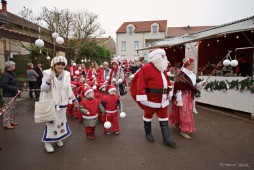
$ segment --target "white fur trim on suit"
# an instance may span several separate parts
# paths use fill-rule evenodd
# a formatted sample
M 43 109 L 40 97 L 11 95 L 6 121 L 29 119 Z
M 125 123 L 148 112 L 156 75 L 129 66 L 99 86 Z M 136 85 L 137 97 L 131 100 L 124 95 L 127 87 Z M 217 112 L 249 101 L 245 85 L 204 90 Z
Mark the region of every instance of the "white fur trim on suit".
M 117 111 L 118 110 L 114 110 L 112 111 L 106 110 L 106 113 L 116 113 Z
M 162 97 L 161 104 L 162 102 L 162 108 L 164 108 L 169 105 L 168 96 L 167 94 L 163 94 Z M 167 88 L 168 86 L 167 80 L 163 72 L 161 72 L 161 74 L 163 82 L 163 88 Z
M 168 121 L 168 118 L 158 118 L 158 121 Z
M 124 81 L 121 79 L 119 79 L 118 82 L 120 84 Z
M 157 103 L 149 101 L 141 101 L 141 105 L 142 104 L 149 107 L 154 108 L 162 108 L 160 107 L 164 108 L 169 105 L 169 101 L 167 99 L 165 102 L 161 103 Z
M 159 55 L 160 56 L 164 55 L 165 57 L 166 55 L 166 54 L 165 50 L 161 49 L 157 49 L 149 53 L 149 57 L 150 59 L 154 57 Z
M 93 119 L 98 117 L 98 114 L 97 114 L 93 116 L 87 116 L 83 115 L 82 117 L 85 119 Z
M 147 122 L 151 122 L 153 120 L 151 119 L 150 119 L 143 117 L 143 120 Z
M 111 88 L 107 91 L 109 92 L 114 91 L 112 90 L 116 91 L 116 88 Z
M 86 97 L 88 93 L 93 91 L 93 89 L 91 89 L 87 90 L 84 94 Z
M 147 95 L 136 95 L 136 101 L 147 101 Z

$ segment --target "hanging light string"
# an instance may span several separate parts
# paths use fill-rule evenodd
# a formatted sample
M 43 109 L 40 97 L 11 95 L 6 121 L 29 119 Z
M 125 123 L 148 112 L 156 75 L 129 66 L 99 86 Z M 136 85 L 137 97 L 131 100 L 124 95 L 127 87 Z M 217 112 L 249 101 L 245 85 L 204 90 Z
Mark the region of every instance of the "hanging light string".
M 31 89 L 33 90 L 27 89 L 23 89 L 18 93 L 7 103 L 1 108 L 0 109 L 0 116 L 7 110 L 9 109 L 11 105 L 19 95 L 25 91 L 41 91 L 41 89 Z
M 21 91 L 19 92 L 6 104 L 1 108 L 0 109 L 0 116 L 7 110 L 8 110 L 17 97 L 19 95 L 23 92 Z

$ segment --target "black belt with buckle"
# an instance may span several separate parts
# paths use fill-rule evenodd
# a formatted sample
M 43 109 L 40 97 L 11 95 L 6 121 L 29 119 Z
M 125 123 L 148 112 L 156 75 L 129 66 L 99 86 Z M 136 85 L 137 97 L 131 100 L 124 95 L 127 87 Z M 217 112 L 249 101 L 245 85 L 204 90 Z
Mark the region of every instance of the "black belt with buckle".
M 146 92 L 149 93 L 163 94 L 167 94 L 170 90 L 170 88 L 156 89 L 146 88 Z

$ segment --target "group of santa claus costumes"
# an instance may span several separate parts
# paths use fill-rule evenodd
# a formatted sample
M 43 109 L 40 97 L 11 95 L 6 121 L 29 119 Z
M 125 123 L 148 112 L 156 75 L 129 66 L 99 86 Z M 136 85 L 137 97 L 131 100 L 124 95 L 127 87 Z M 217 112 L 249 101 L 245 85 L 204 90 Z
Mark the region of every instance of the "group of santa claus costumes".
M 77 67 L 73 60 L 71 63 L 71 66 L 68 67 L 68 70 L 70 73 L 72 80 L 76 78 L 84 78 L 88 81 L 92 81 L 103 82 L 108 80 L 109 79 L 110 79 L 109 84 L 113 84 L 117 86 L 119 85 L 117 84 L 124 83 L 126 86 L 125 76 L 127 72 L 128 74 L 129 69 L 129 65 L 127 61 L 128 60 L 123 60 L 123 62 L 121 62 L 117 60 L 112 60 L 110 69 L 108 62 L 105 61 L 101 67 L 99 67 L 97 63 L 94 61 L 92 61 L 90 67 L 86 69 L 83 63 L 79 66 Z M 121 80 L 118 82 L 119 78 Z M 113 70 L 113 72 L 110 71 Z
M 71 82 L 74 94 L 84 105 L 80 110 L 76 109 L 72 104 L 68 105 L 67 112 L 68 116 L 77 118 L 80 122 L 84 122 L 84 126 L 91 125 L 95 125 L 90 127 L 86 127 L 85 133 L 89 139 L 94 139 L 94 129 L 97 122 L 97 117 L 102 122 L 108 121 L 112 124 L 112 128 L 104 128 L 104 132 L 107 134 L 112 134 L 110 133 L 118 134 L 119 132 L 118 113 L 116 108 L 120 107 L 119 93 L 119 89 L 118 85 L 124 81 L 125 77 L 122 68 L 118 66 L 118 62 L 114 60 L 111 63 L 111 68 L 108 73 L 108 78 L 105 74 L 105 69 L 100 71 L 100 73 L 94 76 L 91 80 L 86 80 L 83 78 L 78 79 L 77 77 L 74 77 L 74 80 Z M 97 103 L 102 103 L 102 104 L 106 110 L 106 114 L 97 114 L 103 112 L 99 104 L 97 108 L 92 106 L 97 106 Z M 84 94 L 93 91 L 93 94 L 96 100 L 93 100 Z M 88 112 L 83 109 L 88 109 L 92 110 L 94 108 L 93 112 L 97 112 L 96 115 L 91 114 L 83 116 Z M 108 92 L 109 94 L 112 90 L 116 91 L 116 95 L 107 95 Z M 91 118 L 91 115 L 93 119 L 89 120 L 84 120 Z M 94 103 L 91 105 L 89 104 Z

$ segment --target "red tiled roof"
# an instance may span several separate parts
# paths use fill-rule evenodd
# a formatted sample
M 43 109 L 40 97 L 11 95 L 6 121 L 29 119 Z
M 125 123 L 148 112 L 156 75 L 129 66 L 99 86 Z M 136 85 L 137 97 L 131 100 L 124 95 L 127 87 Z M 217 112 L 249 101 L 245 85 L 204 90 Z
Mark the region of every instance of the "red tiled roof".
M 168 27 L 167 30 L 167 37 L 171 37 L 180 36 L 186 34 L 190 34 L 192 33 L 201 31 L 207 29 L 214 27 L 215 26 L 188 26 L 186 27 Z
M 126 32 L 126 28 L 129 24 L 133 24 L 135 27 L 135 31 L 133 32 L 150 32 L 151 30 L 151 26 L 154 22 L 155 23 L 159 24 L 159 32 L 165 32 L 167 28 L 167 20 L 155 20 L 153 21 L 142 21 L 128 22 L 124 22 L 119 28 L 116 32 L 117 33 L 124 33 Z

